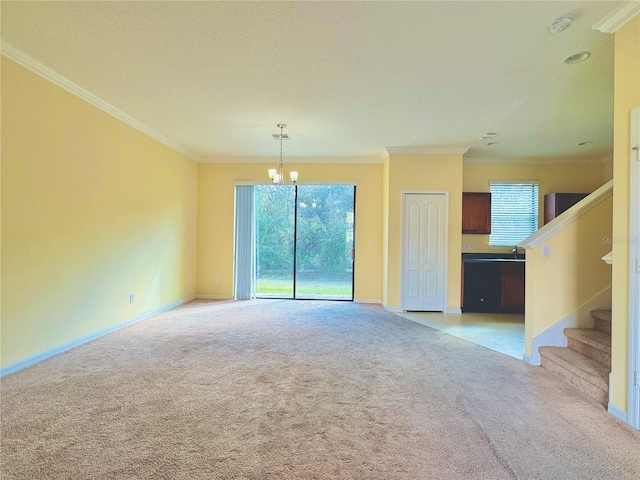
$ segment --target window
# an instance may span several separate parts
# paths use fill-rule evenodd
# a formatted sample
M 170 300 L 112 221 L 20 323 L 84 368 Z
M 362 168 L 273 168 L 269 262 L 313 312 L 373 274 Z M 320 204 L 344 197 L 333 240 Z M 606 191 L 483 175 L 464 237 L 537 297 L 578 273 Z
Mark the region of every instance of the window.
M 514 246 L 536 231 L 538 227 L 538 185 L 534 183 L 490 183 L 491 199 L 491 232 L 489 240 L 489 246 Z

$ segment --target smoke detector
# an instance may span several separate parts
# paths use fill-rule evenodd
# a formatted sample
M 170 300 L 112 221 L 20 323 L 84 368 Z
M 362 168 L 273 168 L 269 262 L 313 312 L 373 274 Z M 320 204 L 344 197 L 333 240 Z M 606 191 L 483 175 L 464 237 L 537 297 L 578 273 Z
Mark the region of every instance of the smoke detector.
M 550 32 L 555 34 L 563 31 L 570 27 L 573 21 L 572 17 L 569 15 L 564 15 L 557 18 L 550 23 L 549 28 Z

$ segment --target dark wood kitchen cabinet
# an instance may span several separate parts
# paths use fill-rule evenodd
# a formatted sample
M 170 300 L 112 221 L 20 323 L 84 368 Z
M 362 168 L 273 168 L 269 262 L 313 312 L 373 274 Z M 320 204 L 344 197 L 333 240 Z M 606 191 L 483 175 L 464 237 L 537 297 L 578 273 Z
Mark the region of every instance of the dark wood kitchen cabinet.
M 544 196 L 544 224 L 546 224 L 590 194 L 588 193 L 552 193 Z
M 502 268 L 501 287 L 501 306 L 503 311 L 514 312 L 524 312 L 525 302 L 525 266 L 524 262 L 518 263 L 505 263 Z
M 462 234 L 491 234 L 491 194 L 488 192 L 463 192 L 462 205 Z

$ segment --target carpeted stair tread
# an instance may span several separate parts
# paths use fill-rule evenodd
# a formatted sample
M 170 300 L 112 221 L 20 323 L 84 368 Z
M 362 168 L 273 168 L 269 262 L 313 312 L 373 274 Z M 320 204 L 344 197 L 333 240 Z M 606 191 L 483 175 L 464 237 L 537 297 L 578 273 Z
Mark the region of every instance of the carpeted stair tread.
M 594 320 L 594 328 L 607 334 L 611 334 L 611 325 L 612 319 L 611 310 L 591 310 L 591 316 Z
M 606 322 L 611 323 L 612 319 L 611 310 L 606 310 L 602 309 L 604 310 L 594 310 L 590 312 L 592 317 L 593 317 Z
M 611 354 L 611 336 L 603 332 L 594 329 L 572 328 L 567 328 L 563 330 L 566 337 L 574 339 L 606 353 Z
M 595 361 L 575 351 L 565 347 L 540 347 L 539 350 L 541 357 L 545 357 L 575 375 L 604 391 L 608 391 L 608 382 L 609 368 L 605 365 Z

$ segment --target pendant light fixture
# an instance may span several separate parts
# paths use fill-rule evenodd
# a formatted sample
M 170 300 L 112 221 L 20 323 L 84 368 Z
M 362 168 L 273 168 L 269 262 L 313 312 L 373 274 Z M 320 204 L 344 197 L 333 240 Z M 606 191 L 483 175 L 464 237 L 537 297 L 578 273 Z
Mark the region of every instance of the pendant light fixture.
M 280 185 L 285 185 L 286 183 L 284 180 L 282 148 L 282 142 L 284 138 L 290 139 L 289 135 L 283 133 L 283 129 L 286 128 L 286 124 L 281 123 L 276 126 L 280 129 L 280 134 L 272 134 L 275 139 L 280 138 L 280 156 L 278 169 L 272 168 L 268 170 L 269 177 L 273 184 Z M 290 171 L 290 177 L 291 181 L 294 185 L 298 179 L 298 171 Z

